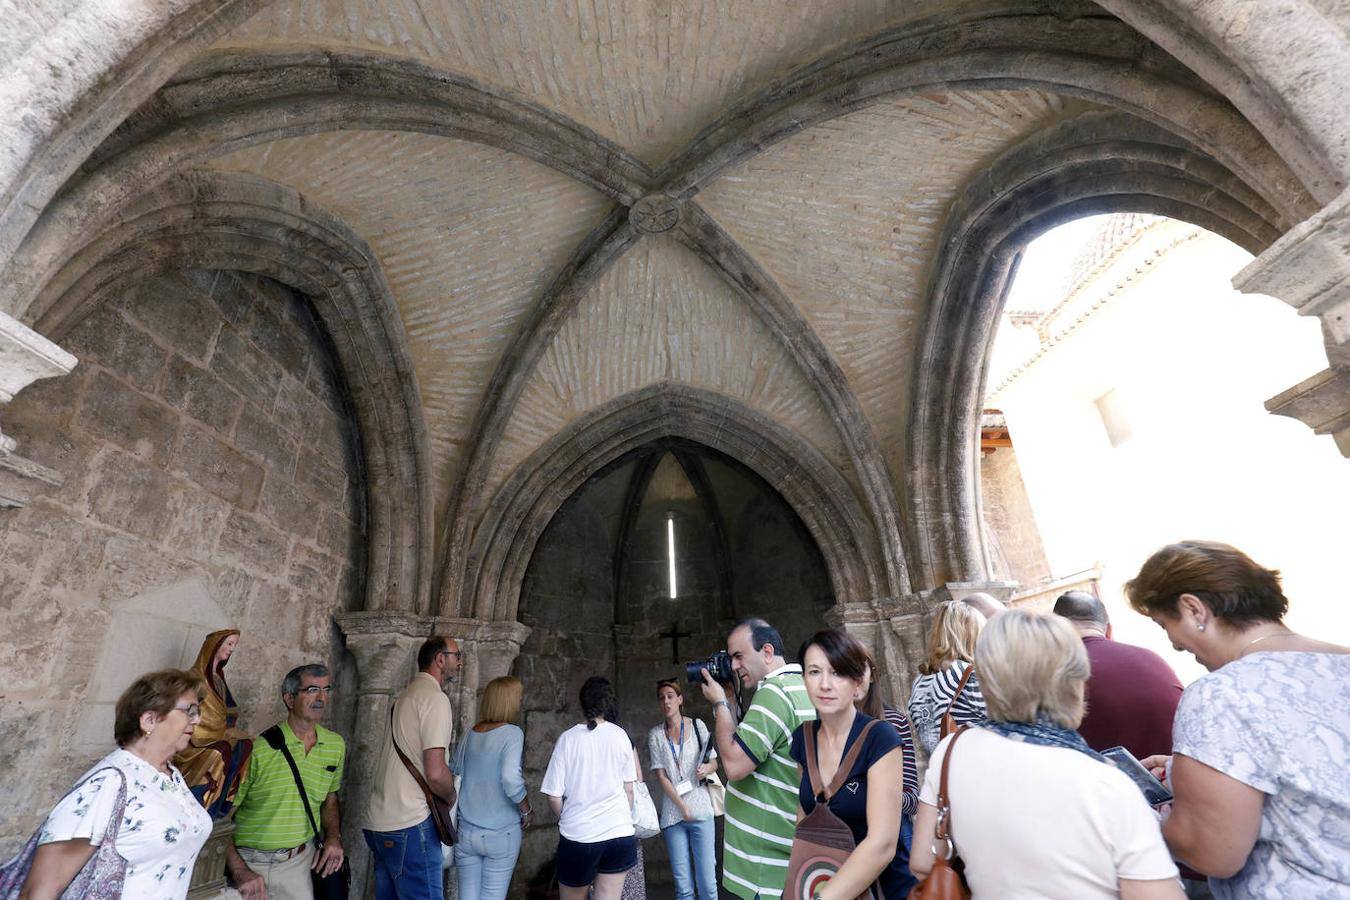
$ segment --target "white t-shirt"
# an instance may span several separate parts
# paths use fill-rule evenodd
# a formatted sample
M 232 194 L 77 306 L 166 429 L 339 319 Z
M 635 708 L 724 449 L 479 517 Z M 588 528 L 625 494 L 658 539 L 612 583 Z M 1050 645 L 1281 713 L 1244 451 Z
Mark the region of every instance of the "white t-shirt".
M 564 798 L 559 827 L 562 836 L 575 842 L 594 843 L 635 834 L 630 808 L 624 784 L 634 782 L 636 775 L 632 744 L 623 729 L 613 723 L 603 722 L 590 731 L 584 723 L 571 727 L 560 736 L 553 750 L 541 787 L 543 794 Z
M 952 834 L 974 898 L 1091 900 L 1119 897 L 1119 879 L 1148 881 L 1179 877 L 1163 841 L 1158 820 L 1137 787 L 1121 771 L 1074 750 L 1027 744 L 975 727 L 961 738 L 949 774 Z M 954 735 L 940 742 L 930 760 L 921 795 L 922 802 L 936 807 L 942 760 Z

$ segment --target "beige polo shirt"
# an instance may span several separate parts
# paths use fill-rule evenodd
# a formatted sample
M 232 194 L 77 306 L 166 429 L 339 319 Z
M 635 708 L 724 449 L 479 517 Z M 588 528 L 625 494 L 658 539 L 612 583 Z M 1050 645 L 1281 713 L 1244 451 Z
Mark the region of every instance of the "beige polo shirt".
M 434 677 L 424 672 L 419 672 L 394 704 L 393 731 L 399 747 L 425 778 L 422 750 L 437 747 L 445 748 L 448 765 L 453 729 L 450 701 Z M 375 769 L 365 829 L 389 833 L 414 826 L 428 818 L 430 811 L 423 793 L 395 751 L 390 740 L 385 739 Z

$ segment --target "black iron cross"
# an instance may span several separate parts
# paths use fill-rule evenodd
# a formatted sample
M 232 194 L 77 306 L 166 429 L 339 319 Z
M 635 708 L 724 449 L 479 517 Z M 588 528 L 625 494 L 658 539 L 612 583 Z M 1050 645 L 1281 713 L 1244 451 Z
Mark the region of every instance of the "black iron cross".
M 680 638 L 692 636 L 690 632 L 684 631 L 678 631 L 678 622 L 672 622 L 669 632 L 660 633 L 657 637 L 670 639 L 672 643 L 672 663 L 678 664 L 680 661 L 678 650 L 678 642 Z

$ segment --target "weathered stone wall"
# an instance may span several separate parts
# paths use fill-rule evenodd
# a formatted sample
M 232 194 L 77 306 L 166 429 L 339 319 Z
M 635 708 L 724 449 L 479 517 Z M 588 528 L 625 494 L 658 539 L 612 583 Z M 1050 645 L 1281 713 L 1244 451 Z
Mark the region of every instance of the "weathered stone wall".
M 96 309 L 59 340 L 82 360 L 72 375 L 35 384 L 6 409 L 5 425 L 32 457 L 58 469 L 66 479 L 62 490 L 0 516 L 0 772 L 7 813 L 0 824 L 0 857 L 30 832 L 75 775 L 112 747 L 110 702 L 136 675 L 154 667 L 189 664 L 205 631 L 228 624 L 243 627 L 242 642 L 227 672 L 247 730 L 256 733 L 283 713 L 276 689 L 289 667 L 319 660 L 336 669 L 338 691 L 330 723 L 342 730 L 350 725 L 351 704 L 341 691 L 355 680 L 343 657 L 332 614 L 359 605 L 364 578 L 364 489 L 358 437 L 329 345 L 304 298 L 267 279 L 199 270 L 145 281 L 118 302 Z
M 990 574 L 996 579 L 1017 581 L 1022 587 L 1028 587 L 1052 576 L 1014 449 L 1002 448 L 981 457 L 980 478 L 983 515 L 987 541 L 994 559 L 994 571 Z

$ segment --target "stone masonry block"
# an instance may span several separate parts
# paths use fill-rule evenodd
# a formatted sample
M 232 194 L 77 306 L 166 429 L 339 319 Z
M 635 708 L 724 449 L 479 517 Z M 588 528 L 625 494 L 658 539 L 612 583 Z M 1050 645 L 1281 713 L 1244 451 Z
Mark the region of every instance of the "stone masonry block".
M 213 343 L 222 323 L 213 303 L 184 280 L 168 276 L 150 279 L 137 286 L 125 301 L 125 306 L 129 314 L 165 345 L 195 359 L 204 361 L 210 353 Z
M 263 468 L 235 449 L 196 425 L 185 423 L 173 459 L 173 465 L 206 490 L 242 509 L 253 510 L 256 506 L 263 479 Z
M 313 497 L 335 509 L 344 509 L 346 487 L 346 476 L 342 469 L 321 455 L 311 451 L 301 453 L 297 463 L 296 483 Z
M 160 397 L 171 405 L 222 433 L 230 434 L 243 403 L 242 398 L 206 369 L 195 365 L 183 357 L 175 355 L 167 363 L 158 392 Z
M 281 382 L 283 371 L 279 364 L 258 349 L 254 345 L 232 328 L 226 327 L 221 332 L 210 361 L 211 370 L 251 402 L 266 411 L 271 412 Z
M 269 577 L 282 577 L 285 572 L 290 539 L 284 533 L 267 524 L 259 518 L 234 509 L 230 515 L 219 539 L 217 547 L 221 553 L 238 559 L 251 571 Z
M 77 424 L 91 435 L 114 442 L 143 458 L 161 465 L 167 461 L 176 438 L 179 417 L 175 411 L 139 393 L 100 370 L 94 377 L 82 401 Z
M 184 278 L 196 288 L 213 299 L 222 317 L 228 322 L 237 327 L 247 319 L 255 300 L 255 286 L 249 283 L 251 280 L 232 272 L 216 270 L 198 270 L 185 271 Z
M 246 334 L 257 346 L 274 359 L 288 372 L 299 378 L 303 378 L 308 368 L 309 351 L 303 330 L 275 303 L 260 303 L 254 304 L 252 316 L 246 326 Z
M 305 380 L 309 390 L 335 412 L 342 412 L 345 407 L 344 396 L 345 386 L 336 361 L 323 354 L 316 353 L 311 356 L 310 366 Z
M 229 516 L 234 507 L 228 502 L 202 489 L 195 484 L 180 482 L 172 500 L 173 516 L 169 527 L 163 538 L 164 544 L 186 557 L 203 561 L 210 561 L 215 546 Z
M 259 511 L 276 526 L 295 536 L 308 539 L 314 539 L 318 530 L 330 514 L 315 509 L 313 502 L 306 494 L 277 472 L 268 476 L 264 485 L 259 502 Z
M 91 470 L 89 498 L 91 515 L 97 521 L 148 539 L 157 539 L 171 519 L 172 479 L 162 470 L 147 464 L 132 455 L 114 450 L 101 455 Z
M 293 434 L 312 440 L 315 416 L 314 409 L 324 409 L 323 405 L 308 391 L 303 382 L 290 375 L 285 375 L 282 380 L 275 402 L 273 418 L 277 424 Z
M 292 478 L 295 472 L 299 446 L 297 439 L 286 433 L 269 417 L 250 404 L 244 407 L 235 426 L 234 445 L 244 451 L 258 456 L 270 466 L 273 474 L 279 474 L 285 478 Z
M 330 595 L 332 587 L 340 574 L 342 564 L 326 554 L 300 543 L 296 543 L 292 551 L 289 561 L 288 582 L 297 590 L 312 594 Z
M 166 360 L 167 353 L 148 337 L 147 333 L 129 322 L 120 308 L 105 302 L 72 329 L 63 342 L 68 349 L 86 363 L 97 362 L 144 390 L 152 389 Z
M 304 613 L 302 605 L 296 601 L 293 591 L 284 585 L 271 582 L 259 581 L 255 586 L 249 605 L 246 619 L 253 634 L 262 636 L 268 641 L 298 649 L 299 639 L 304 626 Z M 286 666 L 283 673 L 293 666 Z

